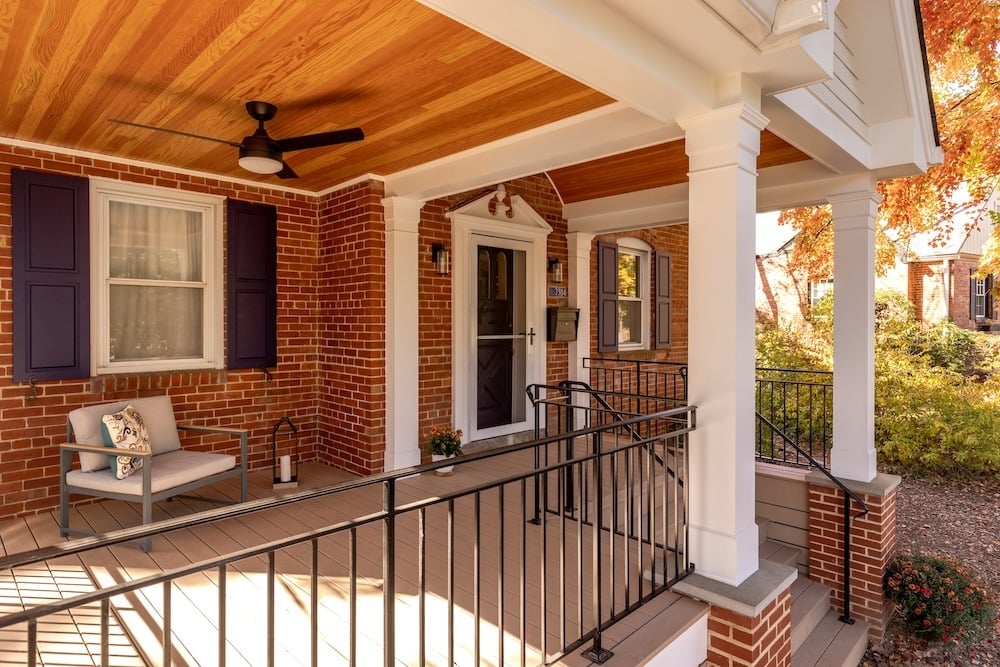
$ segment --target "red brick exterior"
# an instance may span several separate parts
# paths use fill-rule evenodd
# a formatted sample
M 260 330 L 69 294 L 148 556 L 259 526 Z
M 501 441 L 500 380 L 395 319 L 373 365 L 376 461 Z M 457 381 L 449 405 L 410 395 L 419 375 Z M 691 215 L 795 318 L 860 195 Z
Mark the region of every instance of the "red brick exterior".
M 64 440 L 66 414 L 76 407 L 106 401 L 166 393 L 171 395 L 179 421 L 202 421 L 250 429 L 250 468 L 264 468 L 271 465 L 271 426 L 287 414 L 299 428 L 300 460 L 319 460 L 362 474 L 383 470 L 385 437 L 385 228 L 380 181 L 363 182 L 320 197 L 275 191 L 263 186 L 241 184 L 41 150 L 0 146 L 0 317 L 0 514 L 8 518 L 50 509 L 58 503 L 58 443 Z M 16 167 L 91 177 L 96 176 L 276 205 L 278 214 L 278 366 L 268 375 L 259 370 L 145 373 L 39 383 L 35 398 L 27 385 L 12 383 L 12 257 L 10 169 Z M 451 421 L 451 276 L 437 276 L 430 261 L 430 245 L 439 241 L 450 247 L 451 226 L 444 212 L 480 193 L 472 192 L 426 203 L 419 226 L 419 385 L 420 430 Z M 540 175 L 515 180 L 507 185 L 552 226 L 546 256 L 567 262 L 566 226 L 561 201 L 547 177 Z M 547 343 L 548 380 L 564 379 L 568 372 L 568 344 Z M 185 446 L 237 451 L 236 442 L 196 436 L 185 440 Z M 549 299 L 547 305 L 568 305 L 567 298 Z
M 688 349 L 688 226 L 683 224 L 649 229 L 636 230 L 622 233 L 595 236 L 591 250 L 590 302 L 591 318 L 591 334 L 590 351 L 596 355 L 598 330 L 597 321 L 597 242 L 613 242 L 623 237 L 637 238 L 652 246 L 655 252 L 670 254 L 671 260 L 671 343 L 668 349 L 658 350 L 628 351 L 614 353 L 615 357 L 635 359 L 686 362 Z M 654 286 L 652 272 L 650 270 L 650 284 L 646 287 L 651 295 Z M 653 309 L 655 305 L 650 298 L 650 322 L 654 321 Z
M 970 317 L 970 307 L 971 295 L 970 277 L 978 268 L 979 256 L 962 256 L 947 263 L 942 260 L 915 262 L 909 264 L 908 286 L 908 298 L 914 305 L 918 319 L 927 322 L 937 322 L 948 320 L 963 328 L 973 330 L 977 328 L 977 323 L 974 317 Z M 996 308 L 989 312 L 984 317 L 994 321 L 998 319 Z M 949 273 L 947 282 L 950 287 L 950 295 L 945 294 L 945 270 Z
M 851 615 L 869 621 L 871 639 L 881 641 L 888 623 L 891 607 L 884 597 L 882 584 L 884 572 L 897 552 L 896 527 L 896 492 L 894 488 L 885 495 L 859 494 L 869 507 L 869 513 L 864 517 L 853 521 L 851 535 Z M 809 578 L 832 587 L 831 601 L 835 609 L 843 610 L 843 492 L 833 487 L 809 483 L 808 488 L 809 518 Z M 858 512 L 856 504 L 852 503 L 854 514 Z
M 709 635 L 708 664 L 718 667 L 783 667 L 791 664 L 791 598 L 790 589 L 786 588 L 756 616 L 750 618 L 716 605 L 711 605 L 708 625 Z

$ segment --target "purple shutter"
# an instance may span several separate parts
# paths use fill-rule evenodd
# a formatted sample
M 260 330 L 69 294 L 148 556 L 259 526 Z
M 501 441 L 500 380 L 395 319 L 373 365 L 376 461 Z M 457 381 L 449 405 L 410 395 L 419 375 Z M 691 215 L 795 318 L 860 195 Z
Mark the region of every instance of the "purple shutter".
M 598 352 L 608 352 L 617 351 L 618 345 L 618 276 L 617 245 L 612 243 L 598 242 L 598 271 L 597 284 L 598 337 L 597 346 Z
M 90 377 L 89 182 L 84 178 L 14 169 L 11 173 L 12 197 L 13 328 L 13 378 L 16 382 Z
M 654 312 L 655 316 L 654 331 L 654 348 L 663 349 L 670 347 L 671 294 L 670 256 L 657 252 L 654 256 L 655 260 L 654 291 Z
M 274 206 L 227 200 L 227 367 L 231 369 L 272 367 L 277 365 L 277 214 Z

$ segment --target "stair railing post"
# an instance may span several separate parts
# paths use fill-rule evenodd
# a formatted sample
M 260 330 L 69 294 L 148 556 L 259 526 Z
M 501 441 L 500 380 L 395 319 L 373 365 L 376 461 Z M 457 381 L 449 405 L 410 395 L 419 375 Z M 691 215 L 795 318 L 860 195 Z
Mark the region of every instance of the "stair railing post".
M 851 569 L 850 556 L 850 536 L 851 532 L 850 527 L 851 518 L 850 513 L 850 507 L 851 499 L 845 492 L 844 497 L 844 554 L 843 558 L 844 570 L 844 577 L 843 575 L 844 587 L 843 593 L 844 601 L 844 611 L 839 620 L 846 624 L 854 624 L 854 620 L 851 616 L 850 611 L 850 573 Z

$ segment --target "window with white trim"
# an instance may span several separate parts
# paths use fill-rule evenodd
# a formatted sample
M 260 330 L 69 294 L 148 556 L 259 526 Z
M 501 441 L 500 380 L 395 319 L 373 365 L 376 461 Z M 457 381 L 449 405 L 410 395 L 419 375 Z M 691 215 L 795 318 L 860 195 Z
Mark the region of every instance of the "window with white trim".
M 809 303 L 810 307 L 815 307 L 828 293 L 832 292 L 834 285 L 834 280 L 831 278 L 815 281 L 810 281 L 809 286 Z
M 973 310 L 973 318 L 983 318 L 987 317 L 986 307 L 987 297 L 987 282 L 985 278 L 975 278 L 974 283 Z
M 618 349 L 644 349 L 648 348 L 649 312 L 649 251 L 643 248 L 634 247 L 638 244 L 629 243 L 630 239 L 620 239 L 618 249 L 617 281 L 618 285 Z
M 91 245 L 93 312 L 92 321 L 92 347 L 96 373 L 142 372 L 222 367 L 222 203 L 224 198 L 150 186 L 95 179 L 91 181 L 92 222 Z

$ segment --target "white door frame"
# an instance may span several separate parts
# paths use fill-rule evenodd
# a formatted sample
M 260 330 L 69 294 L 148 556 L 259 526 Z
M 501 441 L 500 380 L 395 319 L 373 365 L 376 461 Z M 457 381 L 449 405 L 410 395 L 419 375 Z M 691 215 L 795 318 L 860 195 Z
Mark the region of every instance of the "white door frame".
M 526 345 L 525 384 L 542 383 L 546 378 L 546 351 L 545 331 L 547 235 L 552 231 L 550 225 L 517 195 L 509 196 L 509 207 L 488 204 L 497 196 L 492 192 L 450 213 L 452 224 L 453 263 L 452 272 L 452 338 L 453 422 L 464 431 L 467 442 L 534 429 L 534 415 L 524 395 L 526 421 L 481 430 L 476 428 L 476 361 L 477 339 L 475 250 L 479 244 L 491 244 L 497 247 L 511 247 L 525 252 L 525 323 L 527 330 L 534 329 L 534 342 Z M 502 200 L 505 193 L 498 191 Z

